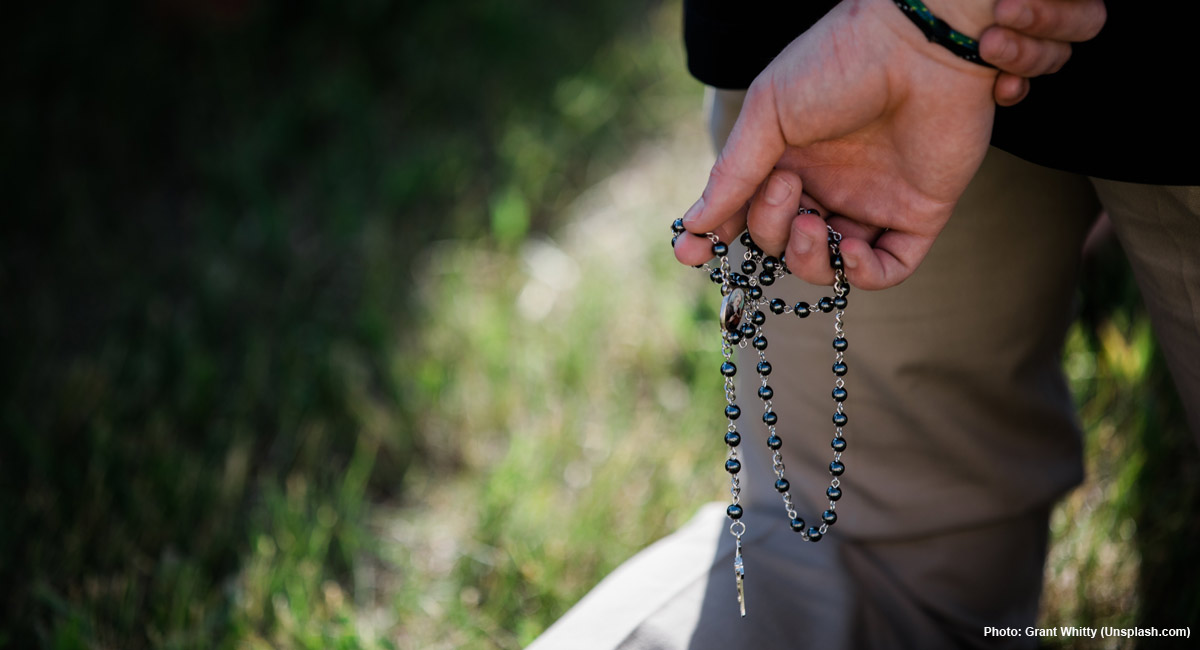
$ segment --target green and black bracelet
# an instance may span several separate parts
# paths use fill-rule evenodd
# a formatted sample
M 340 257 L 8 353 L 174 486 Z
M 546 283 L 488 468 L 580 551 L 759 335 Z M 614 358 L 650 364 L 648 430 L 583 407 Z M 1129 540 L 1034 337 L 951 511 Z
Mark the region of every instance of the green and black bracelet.
M 957 31 L 947 23 L 933 14 L 921 0 L 893 0 L 906 16 L 924 33 L 928 40 L 944 47 L 956 56 L 985 67 L 995 68 L 980 57 L 978 41 Z

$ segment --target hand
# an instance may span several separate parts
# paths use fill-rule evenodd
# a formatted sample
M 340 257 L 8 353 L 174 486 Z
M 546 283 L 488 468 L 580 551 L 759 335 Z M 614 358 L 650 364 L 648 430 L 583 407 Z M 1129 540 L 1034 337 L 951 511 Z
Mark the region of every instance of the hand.
M 827 284 L 832 281 L 823 219 L 796 215 L 802 191 L 821 207 L 852 219 L 830 222 L 845 234 L 841 247 L 849 282 L 866 290 L 894 286 L 909 276 L 926 254 L 986 153 L 995 105 L 991 97 L 996 71 L 959 59 L 939 45 L 930 43 L 889 0 L 846 0 L 788 46 L 753 82 L 738 120 L 713 169 L 702 196 L 685 216 L 685 227 L 694 234 L 712 231 L 729 243 L 743 229 L 748 215 L 752 235 L 768 253 L 777 254 L 787 245 L 787 262 L 792 271 L 809 282 Z M 708 240 L 683 235 L 674 249 L 679 261 L 693 266 L 711 258 Z M 945 16 L 956 27 L 971 22 L 958 17 Z M 979 30 L 992 21 L 988 4 Z
M 996 81 L 994 95 L 996 103 L 1003 107 L 1018 104 L 1029 92 L 1029 78 L 1057 72 L 1071 56 L 1071 43 L 1087 41 L 1096 36 L 1104 25 L 1107 15 L 1103 0 L 999 0 L 994 9 L 995 24 L 984 31 L 980 39 L 980 53 L 982 58 L 1002 71 Z

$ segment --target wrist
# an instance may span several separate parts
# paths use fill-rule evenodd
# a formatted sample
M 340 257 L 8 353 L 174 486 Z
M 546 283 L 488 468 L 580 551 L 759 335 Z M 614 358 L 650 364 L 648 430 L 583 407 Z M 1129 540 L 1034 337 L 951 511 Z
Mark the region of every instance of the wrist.
M 986 13 L 994 0 L 940 0 L 940 6 L 951 9 L 950 16 L 954 23 L 947 19 L 945 15 L 940 15 L 922 0 L 890 0 L 898 12 L 914 26 L 935 49 L 941 49 L 955 57 L 985 68 L 995 68 L 980 56 L 978 37 L 993 22 L 990 15 Z M 965 32 L 957 25 L 965 25 Z

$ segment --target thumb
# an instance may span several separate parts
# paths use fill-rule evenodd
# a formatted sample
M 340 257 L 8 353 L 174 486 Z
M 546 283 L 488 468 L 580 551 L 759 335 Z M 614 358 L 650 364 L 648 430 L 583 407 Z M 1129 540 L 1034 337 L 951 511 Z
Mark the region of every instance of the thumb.
M 690 208 L 684 218 L 684 226 L 693 233 L 704 233 L 712 231 L 736 214 L 743 208 L 775 166 L 784 152 L 786 145 L 781 129 L 771 86 L 760 77 L 750 88 L 738 118 L 726 143 L 710 172 L 707 184 L 700 199 Z

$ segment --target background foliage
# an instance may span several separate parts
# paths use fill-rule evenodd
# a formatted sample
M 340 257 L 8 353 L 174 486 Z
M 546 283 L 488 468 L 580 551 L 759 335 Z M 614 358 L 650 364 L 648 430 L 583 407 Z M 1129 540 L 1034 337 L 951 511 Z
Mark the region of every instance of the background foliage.
M 572 5 L 535 0 L 433 3 L 193 1 L 112 5 L 78 2 L 10 7 L 15 30 L 3 45 L 0 178 L 8 218 L 0 220 L 0 585 L 0 648 L 517 647 L 529 641 L 624 557 L 685 521 L 700 503 L 720 496 L 710 471 L 723 451 L 702 433 L 721 425 L 702 405 L 720 401 L 704 332 L 710 317 L 701 279 L 679 272 L 665 253 L 665 224 L 702 180 L 708 152 L 698 114 L 699 90 L 682 68 L 677 4 L 640 0 Z M 1057 511 L 1043 620 L 1073 625 L 1118 622 L 1176 625 L 1200 621 L 1200 581 L 1192 555 L 1199 523 L 1200 470 L 1125 268 L 1112 252 L 1094 261 L 1065 360 L 1088 432 L 1090 480 Z

